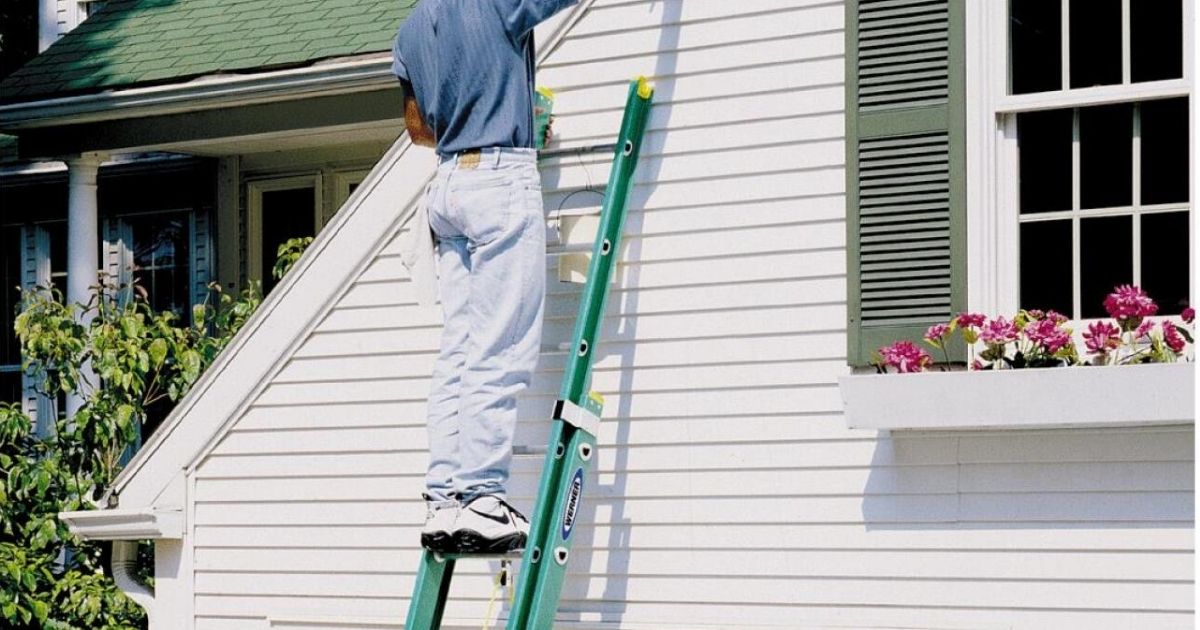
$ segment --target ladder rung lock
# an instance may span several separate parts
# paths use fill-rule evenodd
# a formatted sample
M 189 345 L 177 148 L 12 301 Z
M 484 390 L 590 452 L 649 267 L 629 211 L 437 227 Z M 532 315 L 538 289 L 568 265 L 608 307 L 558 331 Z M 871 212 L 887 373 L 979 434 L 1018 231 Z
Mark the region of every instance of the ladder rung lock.
M 594 436 L 598 435 L 600 422 L 599 416 L 582 407 L 570 401 L 558 400 L 555 405 L 554 418 L 562 420 Z

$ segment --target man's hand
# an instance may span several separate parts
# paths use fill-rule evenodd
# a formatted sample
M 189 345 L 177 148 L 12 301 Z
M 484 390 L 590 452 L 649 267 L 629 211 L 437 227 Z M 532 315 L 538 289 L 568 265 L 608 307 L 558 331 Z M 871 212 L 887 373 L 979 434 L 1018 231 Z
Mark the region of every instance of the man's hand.
M 406 94 L 404 98 L 404 116 L 406 128 L 413 143 L 419 146 L 436 147 L 436 138 L 433 132 L 426 123 L 419 109 L 416 99 L 412 96 Z
M 555 116 L 551 115 L 547 123 L 544 136 L 543 146 L 548 146 L 551 142 L 553 138 L 553 125 L 555 120 Z

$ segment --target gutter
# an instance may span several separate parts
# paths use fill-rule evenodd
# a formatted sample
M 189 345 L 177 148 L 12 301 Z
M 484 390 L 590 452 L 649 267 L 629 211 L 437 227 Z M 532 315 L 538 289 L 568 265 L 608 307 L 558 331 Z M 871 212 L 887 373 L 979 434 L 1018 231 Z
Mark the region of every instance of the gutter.
M 182 539 L 184 529 L 182 511 L 178 509 L 170 510 L 155 508 L 127 509 L 111 508 L 103 509 L 63 512 L 58 512 L 58 518 L 68 525 L 71 532 L 85 539 L 121 541 L 144 539 Z
M 58 518 L 67 524 L 71 532 L 87 540 L 112 540 L 111 566 L 113 579 L 119 589 L 146 611 L 150 628 L 154 628 L 155 594 L 152 588 L 140 582 L 135 576 L 139 539 L 177 539 L 183 536 L 183 519 L 181 510 L 168 510 L 152 508 L 134 509 L 117 509 L 113 508 L 65 512 L 58 512 Z
M 203 76 L 187 82 L 147 87 L 140 87 L 82 95 L 0 105 L 0 128 L 7 132 L 136 117 L 156 116 L 222 107 L 239 106 L 304 98 L 317 94 L 325 95 L 350 93 L 399 87 L 391 70 L 390 52 L 319 61 L 311 66 L 243 75 L 221 74 Z

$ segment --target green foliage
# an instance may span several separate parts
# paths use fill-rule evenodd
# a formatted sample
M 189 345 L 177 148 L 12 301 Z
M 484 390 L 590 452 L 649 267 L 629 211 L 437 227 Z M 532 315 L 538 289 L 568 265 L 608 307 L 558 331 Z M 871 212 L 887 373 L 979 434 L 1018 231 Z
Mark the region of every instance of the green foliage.
M 295 264 L 308 246 L 312 243 L 314 237 L 303 237 L 290 239 L 279 246 L 277 252 L 277 260 L 272 271 L 273 277 L 280 280 Z
M 144 612 L 120 592 L 105 571 L 107 545 L 75 537 L 57 517 L 58 512 L 93 508 L 121 469 L 121 455 L 138 440 L 151 404 L 181 399 L 262 301 L 256 284 L 234 297 L 212 285 L 208 301 L 194 308 L 190 325 L 171 312 L 154 313 L 141 290 L 131 291 L 101 283 L 87 306 L 68 305 L 56 289 L 39 287 L 25 292 L 15 326 L 26 367 L 50 401 L 62 393 L 80 396 L 83 405 L 70 417 L 57 420 L 53 434 L 40 439 L 32 435 L 33 423 L 17 404 L 0 403 L 0 628 L 121 629 L 144 627 Z M 152 574 L 148 545 L 139 553 L 141 575 Z

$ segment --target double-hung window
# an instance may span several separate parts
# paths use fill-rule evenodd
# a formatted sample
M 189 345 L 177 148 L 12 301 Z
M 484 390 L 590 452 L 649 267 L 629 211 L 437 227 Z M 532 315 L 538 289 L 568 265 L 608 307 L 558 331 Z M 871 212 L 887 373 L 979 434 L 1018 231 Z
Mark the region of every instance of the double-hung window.
M 847 322 L 849 363 L 864 366 L 878 347 L 899 339 L 919 340 L 925 328 L 965 309 L 1008 315 L 1020 308 L 1055 309 L 1079 321 L 1104 316 L 1102 301 L 1115 285 L 1134 283 L 1146 288 L 1166 315 L 1178 314 L 1191 301 L 1189 267 L 1193 255 L 1190 171 L 1191 2 L 1185 0 L 847 0 L 846 7 Z
M 1184 55 L 1190 40 L 1185 0 L 1009 0 L 1007 8 L 1007 73 L 992 78 L 1006 83 L 991 112 L 1006 137 L 997 148 L 1003 187 L 1010 192 L 994 202 L 998 220 L 1016 223 L 1015 246 L 1008 242 L 1002 264 L 1018 269 L 1015 287 L 1006 287 L 1008 306 L 1055 309 L 1076 319 L 1104 317 L 1103 298 L 1116 284 L 1141 284 L 1160 305 L 1160 314 L 1179 314 L 1190 301 L 1191 211 L 1189 137 L 1190 68 Z

